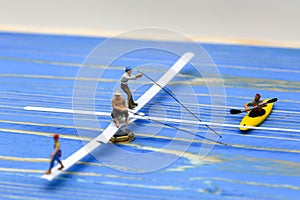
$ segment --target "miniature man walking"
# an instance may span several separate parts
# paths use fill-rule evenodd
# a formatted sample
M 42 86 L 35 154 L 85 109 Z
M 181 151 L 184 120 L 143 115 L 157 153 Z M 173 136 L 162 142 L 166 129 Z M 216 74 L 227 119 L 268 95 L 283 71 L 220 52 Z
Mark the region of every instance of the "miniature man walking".
M 128 110 L 126 106 L 126 102 L 124 98 L 122 97 L 120 92 L 119 91 L 115 91 L 114 96 L 111 101 L 111 104 L 113 108 L 112 115 L 113 118 L 116 124 L 116 127 L 119 128 L 120 124 L 118 118 L 120 116 L 125 116 L 126 119 L 125 120 L 126 124 L 130 124 L 130 123 L 128 119 L 129 113 L 128 115 Z
M 135 76 L 132 75 L 132 68 L 130 67 L 126 67 L 125 70 L 125 72 L 121 78 L 121 89 L 127 94 L 128 100 L 128 108 L 130 109 L 134 109 L 138 104 L 134 102 L 131 91 L 130 90 L 128 86 L 128 81 L 131 80 L 136 80 L 137 78 L 141 78 L 143 75 L 140 73 Z
M 51 155 L 50 158 L 51 160 L 49 170 L 45 173 L 47 174 L 51 174 L 51 169 L 53 168 L 55 160 L 56 161 L 59 163 L 60 163 L 61 167 L 59 168 L 58 169 L 58 170 L 62 170 L 64 167 L 60 159 L 61 155 L 60 144 L 58 140 L 59 139 L 59 135 L 58 134 L 54 134 L 53 138 L 54 138 L 55 145 L 54 146 L 54 150 Z

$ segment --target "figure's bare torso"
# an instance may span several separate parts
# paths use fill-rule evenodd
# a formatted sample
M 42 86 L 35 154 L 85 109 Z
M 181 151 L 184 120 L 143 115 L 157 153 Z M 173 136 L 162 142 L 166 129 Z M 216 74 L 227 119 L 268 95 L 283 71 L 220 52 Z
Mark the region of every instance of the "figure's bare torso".
M 114 97 L 112 100 L 112 104 L 115 106 L 124 108 L 125 107 L 126 107 L 125 103 L 125 99 L 123 97 L 119 97 L 119 98 Z

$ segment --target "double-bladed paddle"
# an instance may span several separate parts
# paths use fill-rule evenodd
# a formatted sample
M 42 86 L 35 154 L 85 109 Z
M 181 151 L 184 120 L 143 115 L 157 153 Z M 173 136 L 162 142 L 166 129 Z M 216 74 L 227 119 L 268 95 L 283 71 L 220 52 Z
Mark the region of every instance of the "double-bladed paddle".
M 277 101 L 278 99 L 276 98 L 275 98 L 268 100 L 268 101 L 261 104 L 252 108 L 249 110 L 244 110 L 234 109 L 230 109 L 230 113 L 233 114 L 238 114 L 252 110 L 258 107 L 259 106 L 264 106 L 270 103 L 273 103 Z

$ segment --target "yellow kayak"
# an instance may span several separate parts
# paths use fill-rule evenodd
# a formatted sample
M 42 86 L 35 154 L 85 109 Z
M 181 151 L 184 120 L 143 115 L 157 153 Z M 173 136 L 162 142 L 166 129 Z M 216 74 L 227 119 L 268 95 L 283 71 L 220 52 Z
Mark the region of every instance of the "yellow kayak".
M 251 128 L 243 127 L 241 126 L 253 126 L 255 127 L 261 124 L 270 114 L 272 110 L 273 106 L 274 103 L 268 103 L 263 109 L 266 111 L 264 115 L 256 117 L 250 117 L 249 114 L 252 111 L 247 111 L 249 112 L 245 115 L 240 124 L 240 130 L 245 131 L 249 130 Z M 267 99 L 263 101 L 266 102 L 271 99 Z

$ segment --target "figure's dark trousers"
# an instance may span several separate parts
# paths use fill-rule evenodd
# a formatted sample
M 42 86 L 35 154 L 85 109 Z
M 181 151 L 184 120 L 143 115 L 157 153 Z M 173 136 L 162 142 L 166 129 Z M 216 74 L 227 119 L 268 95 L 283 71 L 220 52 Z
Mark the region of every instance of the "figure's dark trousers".
M 134 106 L 135 102 L 133 101 L 133 97 L 131 92 L 128 86 L 128 85 L 121 83 L 121 89 L 127 94 L 128 100 L 128 105 L 129 109 L 131 109 L 135 107 L 135 104 Z

